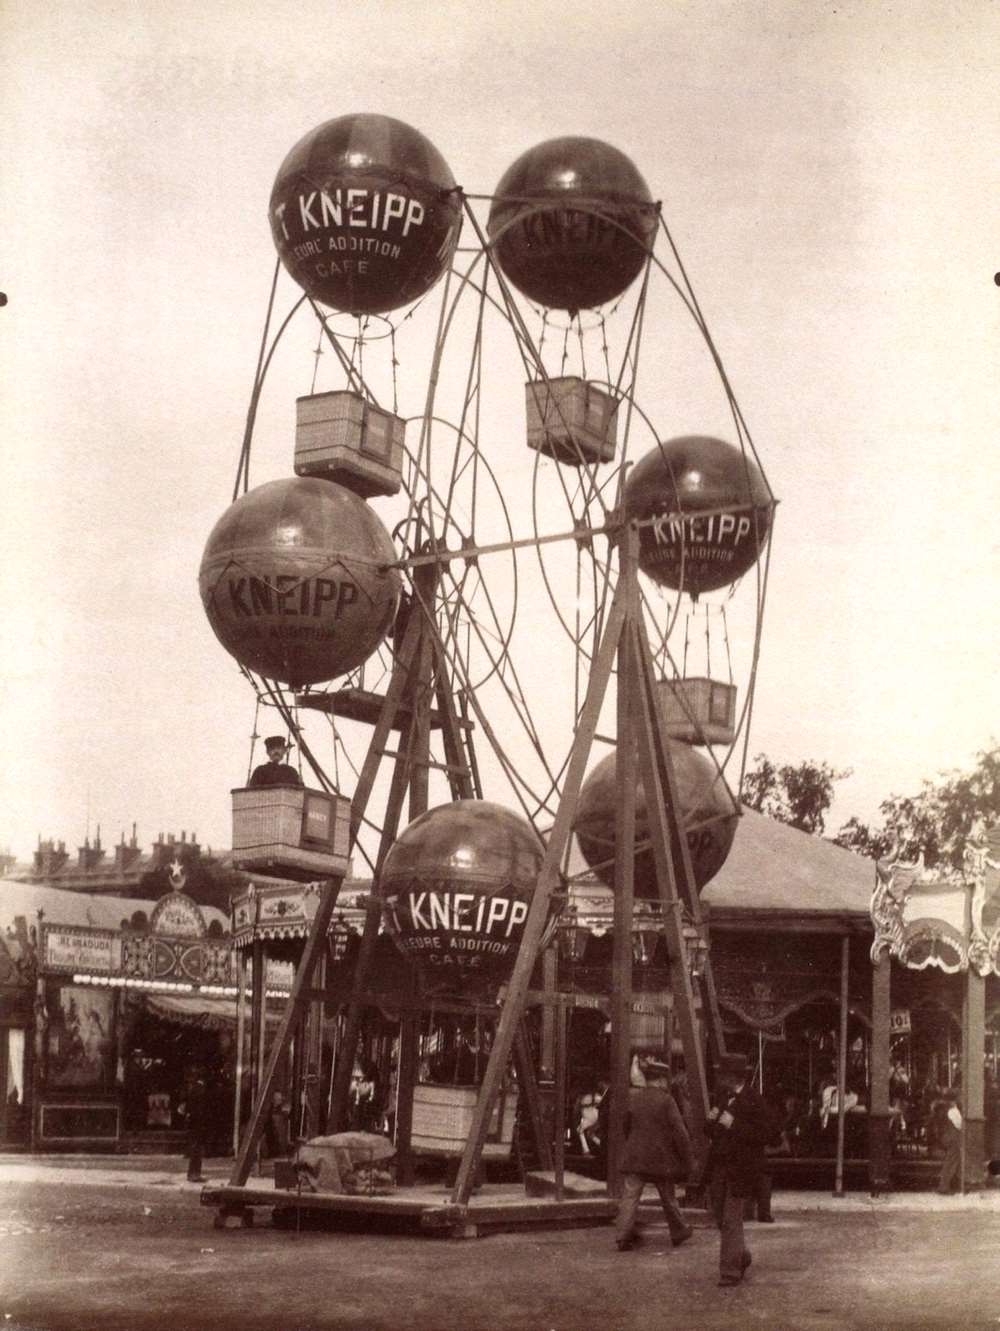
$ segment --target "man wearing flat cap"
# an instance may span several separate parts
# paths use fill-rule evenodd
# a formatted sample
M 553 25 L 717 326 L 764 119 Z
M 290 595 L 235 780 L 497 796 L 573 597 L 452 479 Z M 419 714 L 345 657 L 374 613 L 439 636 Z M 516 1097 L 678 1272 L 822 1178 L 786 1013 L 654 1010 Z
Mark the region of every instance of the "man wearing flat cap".
M 675 1198 L 674 1183 L 688 1177 L 694 1166 L 693 1151 L 684 1121 L 670 1091 L 670 1068 L 656 1061 L 643 1064 L 646 1086 L 630 1090 L 625 1123 L 626 1133 L 621 1164 L 623 1190 L 616 1222 L 616 1245 L 620 1251 L 633 1247 L 637 1240 L 635 1223 L 639 1202 L 646 1183 L 651 1183 L 657 1188 L 673 1245 L 678 1246 L 691 1237 L 693 1230 L 685 1223 Z
M 301 787 L 303 783 L 297 770 L 284 761 L 288 746 L 283 736 L 272 736 L 265 739 L 265 747 L 269 761 L 256 767 L 252 772 L 249 783 L 250 787 L 294 786 Z
M 755 1195 L 759 1176 L 765 1166 L 765 1145 L 776 1143 L 777 1125 L 763 1100 L 751 1084 L 748 1060 L 741 1054 L 723 1054 L 716 1066 L 716 1101 L 708 1116 L 707 1130 L 710 1141 L 707 1173 L 713 1210 L 720 1232 L 720 1286 L 739 1285 L 751 1263 L 751 1254 L 746 1247 L 743 1222 L 745 1200 Z

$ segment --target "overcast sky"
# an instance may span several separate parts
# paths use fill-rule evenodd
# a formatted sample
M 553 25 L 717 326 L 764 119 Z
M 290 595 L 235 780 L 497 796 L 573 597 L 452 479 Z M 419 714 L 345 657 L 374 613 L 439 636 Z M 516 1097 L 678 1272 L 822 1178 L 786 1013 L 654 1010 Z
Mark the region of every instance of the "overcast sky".
M 106 846 L 136 822 L 141 843 L 184 829 L 216 847 L 229 845 L 229 789 L 246 775 L 254 696 L 208 629 L 196 588 L 207 533 L 229 503 L 274 256 L 266 215 L 273 176 L 291 145 L 320 121 L 361 110 L 399 117 L 432 139 L 467 193 L 489 194 L 513 158 L 543 139 L 570 133 L 606 139 L 632 157 L 662 207 L 736 391 L 770 484 L 780 499 L 750 750 L 784 761 L 821 760 L 854 772 L 840 784 L 828 831 L 951 768 L 966 768 L 999 731 L 997 677 L 998 360 L 1000 7 L 985 0 L 714 3 L 710 0 L 454 3 L 114 3 L 7 0 L 0 22 L 4 54 L 2 226 L 3 504 L 3 783 L 0 843 L 26 857 L 40 834 L 78 844 L 100 824 Z M 292 399 L 311 389 L 313 330 L 305 329 L 281 361 L 265 402 L 253 484 L 290 474 Z M 644 406 L 665 436 L 717 429 L 718 402 L 672 411 L 655 362 L 643 372 Z M 665 292 L 650 314 L 654 356 L 671 344 Z M 530 658 L 545 634 L 545 604 L 527 602 L 535 634 L 523 667 L 539 689 Z M 420 411 L 420 354 L 410 354 L 407 415 Z M 522 451 L 523 406 L 513 400 L 507 446 Z

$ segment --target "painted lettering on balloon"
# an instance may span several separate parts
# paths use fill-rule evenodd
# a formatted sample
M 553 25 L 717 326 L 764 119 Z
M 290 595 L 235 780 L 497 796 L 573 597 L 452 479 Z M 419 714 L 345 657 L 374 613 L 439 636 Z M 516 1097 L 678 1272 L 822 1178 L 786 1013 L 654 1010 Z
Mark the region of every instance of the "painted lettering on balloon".
M 415 198 L 393 192 L 372 191 L 356 188 L 313 191 L 298 194 L 296 199 L 297 213 L 293 213 L 303 234 L 330 228 L 364 228 L 383 232 L 398 231 L 405 240 L 413 229 L 424 224 L 426 214 L 424 205 Z M 291 240 L 286 202 L 274 208 L 275 218 L 285 240 Z
M 402 894 L 388 894 L 383 901 L 384 909 L 394 931 L 404 940 L 418 930 L 430 934 L 437 930 L 460 935 L 481 935 L 485 941 L 510 938 L 526 919 L 529 907 L 525 901 L 496 894 L 490 895 L 459 892 L 425 890 Z M 479 946 L 475 938 L 464 938 L 452 944 L 461 948 Z
M 525 216 L 517 222 L 527 243 L 531 248 L 578 247 L 592 251 L 603 247 L 609 249 L 621 243 L 622 226 L 640 235 L 649 227 L 644 227 L 641 218 L 624 213 L 616 215 L 616 223 L 598 213 L 574 209 L 549 208 Z
M 319 577 L 302 578 L 292 574 L 276 574 L 270 578 L 255 576 L 229 577 L 227 583 L 230 609 L 236 619 L 270 616 L 307 616 L 340 619 L 359 598 L 359 588 L 355 582 L 347 578 L 335 579 Z
M 752 521 L 748 514 L 721 513 L 707 516 L 685 516 L 667 513 L 654 516 L 649 528 L 656 545 L 674 545 L 678 544 L 703 546 L 722 545 L 738 546 L 751 531 Z
M 318 276 L 324 277 L 348 275 L 355 271 L 358 275 L 366 275 L 369 270 L 368 260 L 342 260 L 338 262 L 331 260 L 327 262 L 314 264 L 314 270 Z

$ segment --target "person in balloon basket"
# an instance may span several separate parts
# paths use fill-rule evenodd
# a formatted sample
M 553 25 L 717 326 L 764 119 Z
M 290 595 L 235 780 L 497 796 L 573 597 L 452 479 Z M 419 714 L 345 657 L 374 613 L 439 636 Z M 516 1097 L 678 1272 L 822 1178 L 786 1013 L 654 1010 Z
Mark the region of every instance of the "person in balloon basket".
M 760 1175 L 765 1170 L 765 1146 L 780 1143 L 780 1129 L 775 1117 L 750 1082 L 748 1061 L 742 1054 L 725 1054 L 720 1057 L 716 1071 L 716 1100 L 709 1114 L 706 1128 L 709 1139 L 707 1174 L 712 1211 L 720 1231 L 720 1286 L 739 1285 L 752 1261 L 744 1237 L 744 1208 L 747 1200 L 757 1195 Z
M 625 1122 L 626 1134 L 621 1161 L 622 1191 L 616 1223 L 616 1247 L 625 1251 L 637 1243 L 636 1221 L 639 1201 L 647 1183 L 652 1183 L 658 1191 L 673 1245 L 678 1246 L 690 1238 L 693 1232 L 684 1220 L 674 1194 L 675 1182 L 688 1178 L 694 1166 L 694 1154 L 684 1121 L 670 1090 L 670 1067 L 652 1060 L 644 1065 L 646 1085 L 630 1089 Z
M 285 757 L 289 747 L 282 736 L 272 736 L 265 739 L 265 747 L 269 761 L 256 767 L 250 777 L 249 786 L 254 788 L 280 786 L 290 786 L 301 787 L 303 783 L 299 774 L 292 766 L 285 762 Z

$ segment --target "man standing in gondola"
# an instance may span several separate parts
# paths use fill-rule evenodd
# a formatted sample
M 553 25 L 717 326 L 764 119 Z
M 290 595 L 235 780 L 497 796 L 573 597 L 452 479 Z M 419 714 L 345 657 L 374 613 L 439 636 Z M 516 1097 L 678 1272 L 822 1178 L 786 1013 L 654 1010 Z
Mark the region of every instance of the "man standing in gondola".
M 281 735 L 266 738 L 265 743 L 268 759 L 266 763 L 258 765 L 252 772 L 249 783 L 250 787 L 292 786 L 301 787 L 303 783 L 299 774 L 292 766 L 284 761 L 289 746 Z

